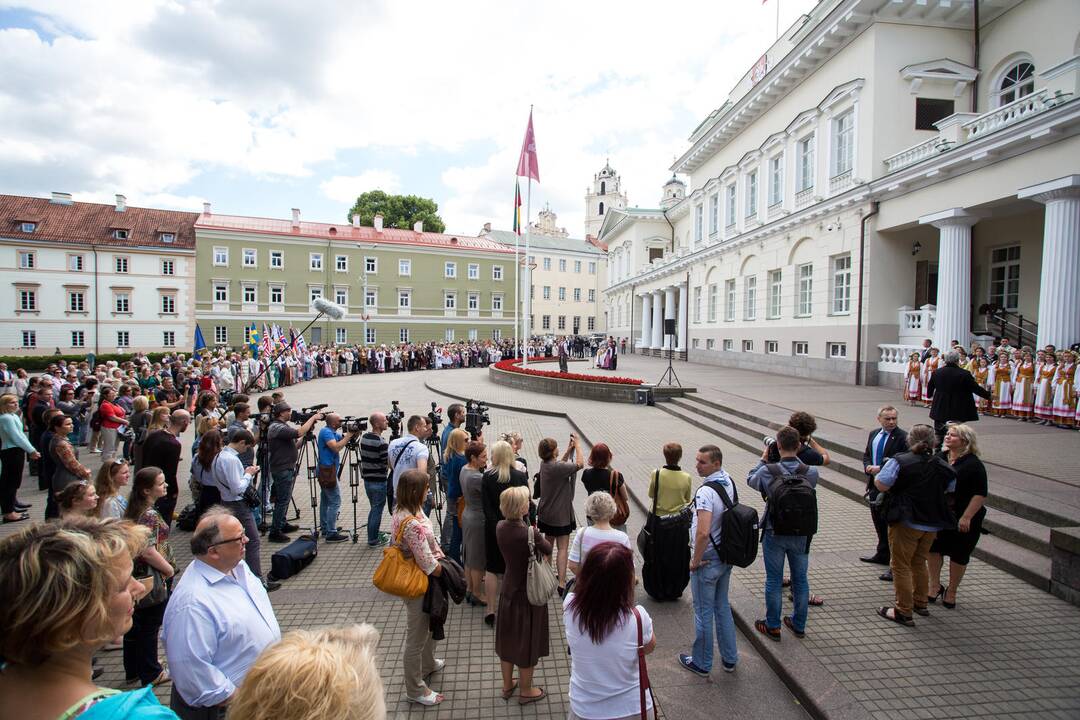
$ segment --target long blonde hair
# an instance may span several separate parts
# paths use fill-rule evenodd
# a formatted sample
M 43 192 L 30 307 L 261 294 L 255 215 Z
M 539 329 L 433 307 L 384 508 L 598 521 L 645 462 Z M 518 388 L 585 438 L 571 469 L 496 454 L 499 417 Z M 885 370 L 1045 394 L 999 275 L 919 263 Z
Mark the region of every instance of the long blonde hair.
M 469 435 L 466 431 L 456 427 L 450 434 L 447 443 L 447 445 L 443 452 L 443 460 L 448 462 L 452 454 L 463 454 L 466 447 L 469 441 Z
M 491 455 L 491 460 L 492 466 L 498 471 L 498 481 L 501 483 L 509 483 L 510 479 L 510 471 L 516 458 L 513 448 L 510 443 L 504 440 L 500 440 L 492 446 Z

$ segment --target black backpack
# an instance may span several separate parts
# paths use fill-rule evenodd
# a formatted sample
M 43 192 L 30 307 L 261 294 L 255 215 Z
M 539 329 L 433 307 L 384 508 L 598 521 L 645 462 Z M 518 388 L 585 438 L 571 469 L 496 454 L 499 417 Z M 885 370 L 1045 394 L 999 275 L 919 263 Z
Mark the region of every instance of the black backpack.
M 818 525 L 818 512 L 815 488 L 807 477 L 808 467 L 801 461 L 792 473 L 779 463 L 765 464 L 772 477 L 769 486 L 768 499 L 768 511 L 774 534 L 780 536 L 796 536 L 811 537 L 816 533 Z
M 737 490 L 732 486 L 734 500 L 730 499 L 723 486 L 719 482 L 712 481 L 704 483 L 717 493 L 725 506 L 725 511 L 721 516 L 721 540 L 719 544 L 713 539 L 711 531 L 709 537 L 721 562 L 745 568 L 752 564 L 757 556 L 759 540 L 759 514 L 754 508 L 739 504 Z

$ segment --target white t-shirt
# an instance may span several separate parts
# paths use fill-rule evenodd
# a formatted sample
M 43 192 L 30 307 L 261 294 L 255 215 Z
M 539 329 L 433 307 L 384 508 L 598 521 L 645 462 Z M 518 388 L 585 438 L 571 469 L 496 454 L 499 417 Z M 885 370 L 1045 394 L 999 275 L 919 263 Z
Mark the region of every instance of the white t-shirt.
M 695 542 L 697 535 L 698 511 L 703 510 L 712 512 L 710 532 L 713 540 L 719 545 L 721 537 L 720 528 L 722 515 L 726 508 L 721 499 L 714 490 L 703 483 L 698 489 L 694 497 L 692 521 L 690 531 L 691 544 Z M 734 486 L 726 471 L 720 470 L 706 478 L 704 482 L 715 481 L 725 488 L 729 493 L 728 500 L 734 500 Z M 702 555 L 703 560 L 718 560 L 716 552 L 711 541 Z
M 614 542 L 622 545 L 631 550 L 633 548 L 626 533 L 615 529 L 604 530 L 594 527 L 583 527 L 578 529 L 569 550 L 568 560 L 572 562 L 584 563 L 585 558 L 593 547 L 605 542 Z
M 396 494 L 397 484 L 402 473 L 410 469 L 416 469 L 418 460 L 424 460 L 423 468 L 426 472 L 426 462 L 429 456 L 429 451 L 426 443 L 411 435 L 405 435 L 390 443 L 388 449 L 388 462 L 393 469 L 392 486 Z
M 637 653 L 637 624 L 633 613 L 629 613 L 608 635 L 600 644 L 594 644 L 587 632 L 583 632 L 573 612 L 567 609 L 575 593 L 569 593 L 564 600 L 564 622 L 567 641 L 571 655 L 571 672 L 569 696 L 572 710 L 578 716 L 587 720 L 637 715 L 640 711 L 639 673 Z M 642 642 L 647 645 L 653 637 L 653 624 L 650 616 L 642 606 L 636 605 L 642 621 Z M 652 695 L 646 691 L 646 708 L 652 709 Z

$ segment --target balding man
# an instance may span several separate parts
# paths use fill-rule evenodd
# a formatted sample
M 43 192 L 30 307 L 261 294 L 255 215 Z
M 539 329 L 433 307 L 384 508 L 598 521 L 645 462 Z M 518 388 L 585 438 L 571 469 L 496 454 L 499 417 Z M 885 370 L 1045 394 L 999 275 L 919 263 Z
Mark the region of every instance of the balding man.
M 190 541 L 193 560 L 184 572 L 168 602 L 163 621 L 163 636 L 173 684 L 170 706 L 182 720 L 214 720 L 224 718 L 228 702 L 263 649 L 281 639 L 280 629 L 268 596 L 259 579 L 243 561 L 248 538 L 240 521 L 223 506 L 214 506 L 204 513 Z
M 349 539 L 349 535 L 338 531 L 337 520 L 341 502 L 340 489 L 337 482 L 340 460 L 340 453 L 352 439 L 355 433 L 351 431 L 341 432 L 342 417 L 337 413 L 333 412 L 325 415 L 325 425 L 317 435 L 318 465 L 318 476 L 320 488 L 320 520 L 321 532 L 326 542 L 331 543 L 343 542 Z
M 382 512 L 387 502 L 388 462 L 388 443 L 381 435 L 389 428 L 386 415 L 380 412 L 374 412 L 369 415 L 369 431 L 362 435 L 360 445 L 361 473 L 370 508 L 367 523 L 367 541 L 369 547 L 378 547 L 386 544 L 389 540 L 387 533 L 379 531 Z
M 166 478 L 167 494 L 156 501 L 155 506 L 167 525 L 172 526 L 179 490 L 177 474 L 182 448 L 179 438 L 189 425 L 191 418 L 187 410 L 179 409 L 173 411 L 165 428 L 149 433 L 143 442 L 142 457 L 142 467 L 155 466 L 161 468 Z

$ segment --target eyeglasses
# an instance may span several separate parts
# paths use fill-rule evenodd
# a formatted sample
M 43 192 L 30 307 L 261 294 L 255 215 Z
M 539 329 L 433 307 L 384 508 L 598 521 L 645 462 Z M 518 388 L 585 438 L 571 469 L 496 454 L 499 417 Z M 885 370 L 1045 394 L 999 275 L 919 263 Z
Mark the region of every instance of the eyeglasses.
M 242 534 L 242 535 L 234 538 L 217 542 L 212 544 L 208 546 L 210 548 L 239 541 L 247 540 L 246 534 Z

